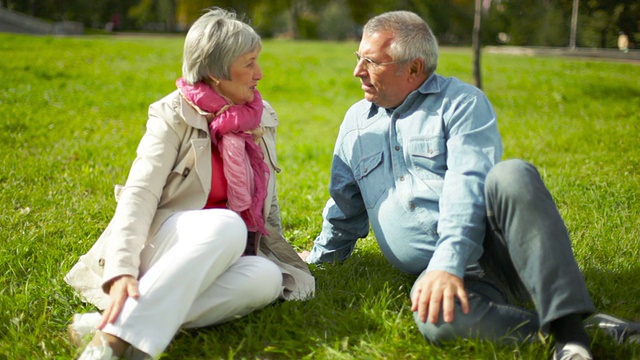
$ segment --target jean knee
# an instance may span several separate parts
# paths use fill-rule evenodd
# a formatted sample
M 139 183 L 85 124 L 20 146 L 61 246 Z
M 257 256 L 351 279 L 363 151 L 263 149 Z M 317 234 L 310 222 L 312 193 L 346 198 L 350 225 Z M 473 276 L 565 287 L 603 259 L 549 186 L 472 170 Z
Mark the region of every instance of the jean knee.
M 448 341 L 452 341 L 458 338 L 458 332 L 454 327 L 452 323 L 445 323 L 441 321 L 437 323 L 423 322 L 419 319 L 417 312 L 413 312 L 414 320 L 420 332 L 425 339 L 431 343 L 438 345 L 444 342 Z
M 457 301 L 453 321 L 446 323 L 440 318 L 437 323 L 421 322 L 416 312 L 414 312 L 414 318 L 419 330 L 425 339 L 437 345 L 458 339 L 480 339 L 499 342 L 504 344 L 529 340 L 536 334 L 539 327 L 538 315 L 533 312 L 516 306 L 505 304 L 497 304 L 486 296 L 469 292 L 468 297 L 470 312 L 465 315 L 461 310 L 460 305 Z
M 523 160 L 517 159 L 510 159 L 498 163 L 488 172 L 485 182 L 485 186 L 487 195 L 494 194 L 498 191 L 502 194 L 506 194 L 510 196 L 524 196 L 531 195 L 531 192 L 523 190 L 540 180 L 540 176 L 536 168 L 531 164 Z

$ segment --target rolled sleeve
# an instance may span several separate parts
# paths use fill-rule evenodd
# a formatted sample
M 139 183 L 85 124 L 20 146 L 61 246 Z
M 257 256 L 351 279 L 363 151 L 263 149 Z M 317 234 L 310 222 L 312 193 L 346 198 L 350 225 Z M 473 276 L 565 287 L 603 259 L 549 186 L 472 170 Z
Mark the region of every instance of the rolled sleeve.
M 426 271 L 443 270 L 462 278 L 467 266 L 477 261 L 481 255 L 486 228 L 486 209 L 484 195 L 484 182 L 489 169 L 500 159 L 502 147 L 494 113 L 487 99 L 482 93 L 478 92 L 462 99 L 451 111 L 445 119 L 449 131 L 447 143 L 447 169 L 444 180 L 442 195 L 439 202 L 440 214 L 438 225 L 439 238 L 432 258 Z

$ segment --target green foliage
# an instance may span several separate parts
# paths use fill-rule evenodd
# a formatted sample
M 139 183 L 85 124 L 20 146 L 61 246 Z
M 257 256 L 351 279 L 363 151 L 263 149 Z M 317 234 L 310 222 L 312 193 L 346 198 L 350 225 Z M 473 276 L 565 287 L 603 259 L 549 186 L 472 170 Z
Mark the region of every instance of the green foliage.
M 351 19 L 351 15 L 349 10 L 346 6 L 344 2 L 337 1 L 329 4 L 325 7 L 321 15 L 323 20 L 318 26 L 318 28 L 321 38 L 331 40 L 344 40 L 354 35 L 354 29 L 355 25 Z
M 5 81 L 0 92 L 0 239 L 0 359 L 72 359 L 76 352 L 66 339 L 65 330 L 73 313 L 91 310 L 76 297 L 62 279 L 78 257 L 88 249 L 107 224 L 114 210 L 113 185 L 124 182 L 145 124 L 147 105 L 175 89 L 174 81 L 180 74 L 182 39 L 108 37 L 58 38 L 0 34 L 0 77 Z M 484 89 L 495 106 L 508 158 L 521 157 L 537 165 L 559 206 L 574 241 L 575 252 L 598 310 L 640 321 L 640 272 L 639 256 L 640 180 L 640 86 L 637 81 L 638 65 L 573 59 L 520 57 L 488 54 L 483 57 Z M 443 347 L 430 346 L 419 336 L 410 314 L 408 294 L 414 279 L 392 268 L 380 253 L 372 236 L 360 241 L 353 256 L 343 263 L 312 268 L 317 280 L 317 296 L 311 301 L 278 303 L 233 322 L 196 331 L 180 332 L 167 351 L 167 359 L 547 359 L 553 346 L 549 341 L 531 345 L 499 346 L 485 341 L 461 340 Z M 259 86 L 264 98 L 270 101 L 279 114 L 278 155 L 283 172 L 277 176 L 285 233 L 297 249 L 309 249 L 320 228 L 322 208 L 326 199 L 333 141 L 345 110 L 362 96 L 358 81 L 351 76 L 357 43 L 266 41 L 260 62 L 265 75 Z M 465 49 L 443 49 L 438 73 L 471 81 L 471 52 Z M 639 346 L 618 346 L 598 332 L 593 337 L 596 359 L 640 359 Z
M 89 33 L 97 28 L 101 30 L 114 14 L 122 15 L 122 28 L 115 30 L 179 31 L 188 29 L 189 25 L 202 14 L 203 9 L 214 6 L 235 10 L 239 14 L 246 16 L 264 37 L 291 37 L 301 39 L 341 40 L 353 35 L 353 25 L 358 28 L 374 15 L 393 10 L 409 10 L 417 13 L 427 21 L 442 44 L 471 44 L 475 0 L 328 0 L 91 0 L 2 0 L 6 8 L 54 21 L 65 20 L 83 22 Z M 500 43 L 497 38 L 500 33 L 508 34 L 511 38 L 509 45 L 545 46 L 569 46 L 570 22 L 574 0 L 493 0 L 481 2 L 488 7 L 483 13 L 482 37 L 484 45 Z M 578 47 L 616 47 L 617 32 L 623 31 L 629 35 L 631 43 L 635 44 L 640 36 L 640 3 L 636 0 L 584 0 L 579 2 L 578 33 Z

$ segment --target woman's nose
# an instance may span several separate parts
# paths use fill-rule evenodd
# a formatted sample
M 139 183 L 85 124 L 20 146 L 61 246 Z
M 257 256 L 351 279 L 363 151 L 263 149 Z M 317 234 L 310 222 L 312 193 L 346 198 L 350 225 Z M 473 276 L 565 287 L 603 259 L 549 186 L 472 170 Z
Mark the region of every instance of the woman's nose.
M 260 66 L 258 65 L 257 64 L 257 69 L 254 75 L 254 79 L 259 80 L 261 80 L 263 78 L 263 74 Z

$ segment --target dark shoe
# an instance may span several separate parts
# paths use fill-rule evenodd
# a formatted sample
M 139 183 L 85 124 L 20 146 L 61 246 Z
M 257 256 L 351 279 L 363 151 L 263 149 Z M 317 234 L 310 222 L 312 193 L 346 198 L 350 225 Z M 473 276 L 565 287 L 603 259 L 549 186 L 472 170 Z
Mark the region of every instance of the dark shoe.
M 610 336 L 614 338 L 618 345 L 620 345 L 626 342 L 633 343 L 640 343 L 640 323 L 634 322 L 630 322 L 605 314 L 600 313 L 593 316 L 585 321 L 585 327 L 588 329 L 600 329 Z
M 562 348 L 556 349 L 554 353 L 553 360 L 592 360 L 593 358 L 590 351 L 586 348 L 580 344 L 576 343 L 566 343 Z

